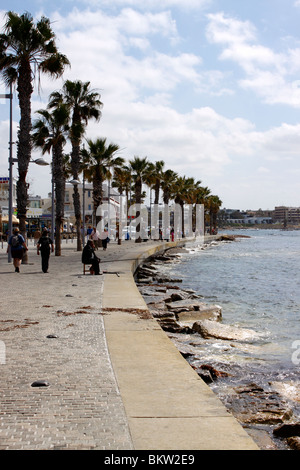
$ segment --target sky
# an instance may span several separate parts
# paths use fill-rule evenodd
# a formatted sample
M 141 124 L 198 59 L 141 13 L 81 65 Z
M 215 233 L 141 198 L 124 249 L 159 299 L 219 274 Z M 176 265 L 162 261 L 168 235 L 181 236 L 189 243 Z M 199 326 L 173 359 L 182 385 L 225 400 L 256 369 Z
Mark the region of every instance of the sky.
M 127 161 L 135 156 L 146 157 L 153 162 L 163 159 L 166 169 L 171 169 L 183 176 L 193 177 L 221 199 L 223 208 L 245 210 L 272 209 L 280 205 L 300 207 L 299 178 L 300 174 L 300 0 L 108 0 L 68 0 L 62 1 L 26 0 L 2 0 L 0 13 L 1 31 L 4 24 L 5 12 L 11 10 L 21 14 L 28 10 L 37 20 L 43 15 L 51 20 L 59 51 L 67 56 L 71 64 L 61 79 L 53 81 L 43 74 L 39 91 L 36 83 L 32 101 L 33 120 L 37 118 L 35 111 L 46 108 L 50 93 L 61 89 L 64 79 L 89 81 L 93 90 L 100 93 L 103 104 L 101 120 L 97 123 L 90 121 L 85 134 L 88 139 L 104 138 L 120 147 L 119 155 Z M 0 100 L 0 176 L 8 176 L 9 100 Z M 31 194 L 46 197 L 51 190 L 50 167 L 41 167 L 31 163 L 28 175 Z M 19 119 L 18 96 L 14 91 L 13 108 L 13 130 L 15 141 Z M 0 83 L 0 93 L 6 93 L 5 85 Z M 41 156 L 39 152 L 33 152 L 33 159 Z M 45 159 L 51 162 L 51 156 L 46 154 Z M 14 164 L 14 176 L 17 177 L 17 168 Z

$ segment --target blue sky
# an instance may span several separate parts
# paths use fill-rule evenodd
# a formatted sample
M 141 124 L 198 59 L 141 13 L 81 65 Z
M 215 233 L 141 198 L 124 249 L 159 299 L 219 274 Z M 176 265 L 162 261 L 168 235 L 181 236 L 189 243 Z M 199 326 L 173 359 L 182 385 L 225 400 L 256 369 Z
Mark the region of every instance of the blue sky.
M 90 123 L 85 134 L 89 138 L 106 137 L 108 141 L 118 144 L 122 150 L 120 154 L 127 160 L 135 155 L 148 157 L 150 161 L 165 160 L 165 167 L 199 180 L 223 201 L 223 207 L 244 209 L 272 209 L 278 205 L 300 206 L 299 180 L 300 176 L 300 0 L 254 0 L 250 2 L 238 0 L 68 0 L 61 2 L 1 0 L 1 26 L 4 14 L 8 9 L 21 13 L 28 11 L 37 19 L 43 14 L 51 19 L 59 49 L 70 59 L 71 67 L 64 73 L 64 79 L 91 81 L 91 88 L 98 90 L 104 104 L 100 123 Z M 28 177 L 31 192 L 45 197 L 51 189 L 49 169 L 31 164 Z M 7 176 L 8 103 L 3 100 L 0 109 L 0 175 Z M 49 94 L 61 88 L 62 80 L 52 81 L 43 75 L 40 95 L 35 91 L 32 102 L 33 111 L 46 107 Z M 14 135 L 18 124 L 17 94 L 14 98 Z M 1 93 L 6 92 L 2 84 Z

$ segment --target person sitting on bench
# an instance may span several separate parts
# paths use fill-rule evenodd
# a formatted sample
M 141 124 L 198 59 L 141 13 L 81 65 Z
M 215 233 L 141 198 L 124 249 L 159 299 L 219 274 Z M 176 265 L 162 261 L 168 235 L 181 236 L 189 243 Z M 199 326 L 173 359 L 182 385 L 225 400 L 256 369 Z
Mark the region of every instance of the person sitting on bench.
M 94 244 L 92 240 L 88 240 L 88 241 L 84 248 L 83 247 L 82 258 L 82 263 L 85 264 L 90 264 L 92 265 L 90 270 L 91 274 L 99 275 L 100 273 L 100 267 L 99 269 L 100 260 L 96 255 L 94 249 Z

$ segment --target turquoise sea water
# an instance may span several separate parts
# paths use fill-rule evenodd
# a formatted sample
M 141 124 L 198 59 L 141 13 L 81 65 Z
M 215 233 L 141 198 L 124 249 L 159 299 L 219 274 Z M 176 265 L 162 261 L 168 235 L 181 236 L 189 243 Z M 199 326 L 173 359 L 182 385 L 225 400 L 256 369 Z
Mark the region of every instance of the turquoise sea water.
M 246 235 L 251 238 L 239 238 L 235 241 L 214 244 L 203 250 L 200 246 L 190 247 L 189 251 L 182 255 L 179 263 L 165 267 L 164 271 L 170 275 L 182 278 L 181 287 L 193 289 L 204 298 L 204 302 L 221 305 L 222 309 L 222 323 L 254 330 L 258 335 L 254 341 L 237 344 L 228 341 L 210 340 L 199 342 L 195 349 L 202 361 L 209 362 L 233 373 L 233 379 L 240 383 L 253 381 L 264 385 L 270 381 L 292 385 L 285 390 L 296 402 L 299 398 L 300 360 L 300 231 L 250 230 L 234 231 L 234 235 Z

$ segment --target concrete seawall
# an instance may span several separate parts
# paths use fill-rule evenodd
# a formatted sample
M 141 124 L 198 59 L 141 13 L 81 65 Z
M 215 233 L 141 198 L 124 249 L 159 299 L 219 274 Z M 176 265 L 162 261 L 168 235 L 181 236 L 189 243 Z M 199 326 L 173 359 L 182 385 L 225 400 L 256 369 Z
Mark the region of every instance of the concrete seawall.
M 184 246 L 183 242 L 165 243 L 159 242 L 148 247 L 144 244 L 136 244 L 108 268 L 104 278 L 102 306 L 107 343 L 112 365 L 124 405 L 134 449 L 139 450 L 258 450 L 257 446 L 235 418 L 230 414 L 211 390 L 185 360 L 155 320 L 149 315 L 147 305 L 140 294 L 134 281 L 133 275 L 139 265 L 155 253 L 174 246 Z

